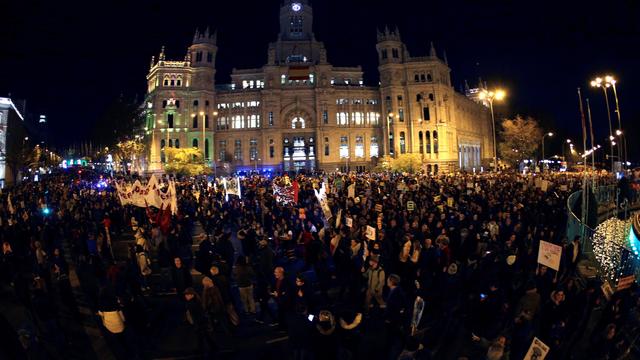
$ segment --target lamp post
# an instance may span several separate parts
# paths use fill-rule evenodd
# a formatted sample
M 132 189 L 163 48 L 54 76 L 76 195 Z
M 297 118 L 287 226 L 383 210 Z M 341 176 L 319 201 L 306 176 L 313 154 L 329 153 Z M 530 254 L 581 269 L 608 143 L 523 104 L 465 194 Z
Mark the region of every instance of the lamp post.
M 616 85 L 617 81 L 612 75 L 606 75 L 605 78 L 605 82 L 611 85 L 614 95 L 616 109 L 615 111 L 617 115 L 618 123 L 618 128 L 616 131 L 616 135 L 620 136 L 623 143 L 623 154 L 624 159 L 623 166 L 627 161 L 627 147 L 626 136 L 624 136 L 623 130 L 621 124 L 621 117 L 618 98 Z
M 217 169 L 216 160 L 215 143 L 215 139 L 212 139 L 211 149 L 212 157 L 211 156 L 212 163 L 214 170 L 214 178 L 217 178 Z M 214 123 L 217 124 L 218 122 L 217 117 L 219 113 L 218 114 L 218 110 L 213 112 L 214 119 Z
M 568 166 L 568 162 L 566 158 L 566 155 L 564 146 L 562 147 L 563 159 L 567 164 Z M 572 147 L 572 141 L 571 139 L 567 139 L 566 142 L 571 149 Z M 570 154 L 571 156 L 571 153 Z
M 611 154 L 610 156 L 611 160 L 611 172 L 614 173 L 614 147 L 615 145 L 613 133 L 610 112 L 610 108 L 608 98 L 607 88 L 608 88 L 612 85 L 604 80 L 600 77 L 596 77 L 595 79 L 590 82 L 592 87 L 598 87 L 602 89 L 604 93 L 608 119 L 610 134 L 609 138 L 610 144 L 611 150 L 610 148 Z
M 504 99 L 507 93 L 504 90 L 498 89 L 494 91 L 490 91 L 486 89 L 482 89 L 482 90 L 479 94 L 479 100 L 485 100 L 489 102 L 490 111 L 491 115 L 493 132 L 493 156 L 494 172 L 497 172 L 497 168 L 498 166 L 497 161 L 496 138 L 496 130 L 494 114 L 493 107 L 493 103 L 494 99 L 500 101 Z
M 542 136 L 542 141 L 541 139 L 542 145 L 542 158 L 541 160 L 543 164 L 542 166 L 543 172 L 545 167 L 545 161 L 544 163 L 545 157 L 544 152 L 544 140 L 546 136 L 552 137 L 553 135 L 553 133 L 552 132 L 548 132 Z

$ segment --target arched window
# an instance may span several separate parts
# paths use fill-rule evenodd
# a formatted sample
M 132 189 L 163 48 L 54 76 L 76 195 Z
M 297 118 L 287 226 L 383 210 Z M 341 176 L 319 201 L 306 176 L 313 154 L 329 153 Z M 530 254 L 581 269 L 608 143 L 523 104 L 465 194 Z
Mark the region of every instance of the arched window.
M 169 129 L 174 127 L 174 115 L 172 114 L 168 114 L 167 117 L 167 121 Z
M 195 139 L 195 137 L 192 141 L 192 147 L 197 148 L 198 148 L 198 139 Z
M 420 130 L 418 134 L 419 136 L 419 151 L 422 155 L 424 152 L 424 147 L 423 132 L 421 131 Z
M 428 97 L 430 101 L 434 101 L 434 95 L 433 93 L 429 93 Z
M 433 133 L 433 151 L 434 153 L 438 153 L 438 132 L 434 130 Z
M 178 108 L 180 107 L 180 101 L 178 100 L 177 99 L 174 103 L 177 109 Z
M 299 117 L 296 117 L 292 119 L 292 129 L 301 128 L 299 129 L 304 129 L 305 127 L 305 121 L 303 118 Z
M 197 115 L 194 115 L 192 119 L 192 126 L 194 129 L 198 127 L 198 122 Z
M 180 148 L 180 144 L 179 139 L 176 139 L 174 145 L 175 143 L 175 148 Z
M 433 80 L 432 76 L 431 74 L 427 74 L 427 82 L 432 82 Z M 437 168 L 437 165 L 436 166 Z M 437 173 L 437 170 L 436 171 Z
M 193 106 L 196 107 L 198 107 L 199 103 L 199 102 L 198 100 L 194 100 L 193 102 Z
M 438 164 L 434 164 L 434 174 L 437 175 L 438 173 Z
M 209 153 L 209 139 L 205 139 L 205 159 L 208 160 L 210 158 Z
M 406 145 L 405 132 L 400 132 L 400 153 L 402 154 L 406 153 Z
M 162 105 L 163 108 L 166 108 L 168 102 L 166 101 L 168 100 L 163 100 Z
M 169 147 L 172 148 L 173 146 L 173 139 L 170 139 L 169 142 Z
M 417 102 L 421 102 L 423 99 L 423 98 L 421 94 L 417 94 L 416 96 L 416 100 Z
M 428 131 L 426 131 L 426 153 L 431 153 L 431 133 Z
M 425 82 L 425 74 L 421 74 L 420 77 L 421 82 Z
M 419 75 L 417 74 L 414 75 L 414 80 L 415 82 L 419 82 Z

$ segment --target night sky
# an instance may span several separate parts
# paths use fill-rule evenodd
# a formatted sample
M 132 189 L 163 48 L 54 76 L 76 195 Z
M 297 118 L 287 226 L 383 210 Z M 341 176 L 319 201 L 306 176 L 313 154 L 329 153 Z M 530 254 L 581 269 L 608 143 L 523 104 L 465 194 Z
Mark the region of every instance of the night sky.
M 459 90 L 466 78 L 474 86 L 480 75 L 491 87 L 502 86 L 508 90 L 507 104 L 495 107 L 500 116 L 529 115 L 539 118 L 545 131 L 554 131 L 559 134 L 546 145 L 550 152 L 560 153 L 562 142 L 568 137 L 581 144 L 580 122 L 576 87 L 583 87 L 583 96 L 591 99 L 597 137 L 603 145 L 609 131 L 602 92 L 589 87 L 589 80 L 598 74 L 611 73 L 617 77 L 623 126 L 629 136 L 629 150 L 634 160 L 640 159 L 640 146 L 634 146 L 634 136 L 640 135 L 640 111 L 634 99 L 640 97 L 639 53 L 640 33 L 640 5 L 636 1 L 566 4 L 562 1 L 545 3 L 537 1 L 430 1 L 314 0 L 314 29 L 317 39 L 325 42 L 330 62 L 337 66 L 362 65 L 368 85 L 377 85 L 376 27 L 397 25 L 410 52 L 415 56 L 427 54 L 430 40 L 434 42 L 439 55 L 446 49 L 455 88 Z M 127 98 L 143 99 L 150 58 L 166 45 L 167 59 L 182 59 L 197 27 L 218 29 L 217 83 L 227 83 L 232 68 L 261 67 L 266 61 L 268 42 L 276 40 L 280 0 L 242 1 L 171 1 L 155 0 L 83 2 L 22 0 L 3 2 L 0 26 L 0 95 L 27 100 L 27 112 L 48 114 L 52 140 L 60 147 L 84 139 L 109 103 L 122 94 Z

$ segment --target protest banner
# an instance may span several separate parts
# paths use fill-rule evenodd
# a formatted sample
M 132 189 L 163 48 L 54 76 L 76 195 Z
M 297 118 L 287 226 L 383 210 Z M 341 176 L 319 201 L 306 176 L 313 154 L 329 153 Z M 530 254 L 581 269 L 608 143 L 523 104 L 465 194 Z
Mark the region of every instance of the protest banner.
M 355 184 L 352 184 L 347 187 L 348 192 L 348 198 L 355 198 Z
M 549 347 L 536 337 L 535 336 L 523 360 L 544 360 L 549 351 Z
M 145 186 L 138 179 L 132 184 L 128 184 L 124 182 L 115 182 L 117 194 L 122 205 L 133 205 L 139 207 L 145 207 L 149 206 L 161 209 L 165 209 L 170 208 L 172 213 L 176 215 L 177 209 L 177 196 L 175 186 L 175 182 L 171 180 L 166 185 L 159 182 L 155 175 L 153 174 Z
M 375 240 L 376 238 L 376 230 L 375 228 L 368 225 L 367 224 L 366 231 L 366 237 L 371 240 Z
M 562 247 L 545 241 L 541 240 L 539 245 L 538 262 L 540 264 L 548 267 L 554 270 L 558 271 L 559 269 L 562 251 Z
M 407 204 L 407 210 L 410 211 L 414 211 L 415 209 L 415 202 L 413 201 L 408 201 Z

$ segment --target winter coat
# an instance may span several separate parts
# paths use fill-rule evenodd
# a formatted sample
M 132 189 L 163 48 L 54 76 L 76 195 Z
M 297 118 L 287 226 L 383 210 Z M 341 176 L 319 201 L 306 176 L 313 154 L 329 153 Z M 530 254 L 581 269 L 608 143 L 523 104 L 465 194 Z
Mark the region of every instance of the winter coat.
M 380 294 L 383 290 L 385 283 L 385 273 L 382 267 L 378 266 L 376 269 L 370 268 L 364 273 L 364 276 L 367 280 L 367 289 Z

